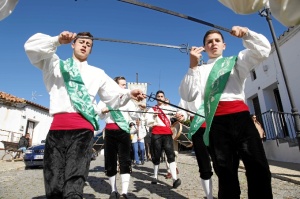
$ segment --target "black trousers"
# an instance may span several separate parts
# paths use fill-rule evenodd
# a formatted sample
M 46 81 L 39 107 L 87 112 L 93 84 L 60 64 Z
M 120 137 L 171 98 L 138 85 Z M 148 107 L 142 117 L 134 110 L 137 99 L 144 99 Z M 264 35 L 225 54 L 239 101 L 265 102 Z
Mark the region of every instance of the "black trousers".
M 88 175 L 92 153 L 93 137 L 93 131 L 83 129 L 78 130 L 51 130 L 49 131 L 46 139 L 44 155 L 44 179 L 46 195 L 47 198 L 56 199 L 64 198 L 73 199 L 81 199 L 83 194 L 83 188 Z
M 210 142 L 209 149 L 213 162 L 213 166 L 219 180 L 219 186 L 218 199 L 233 199 L 240 198 L 240 188 L 238 178 L 238 165 L 239 157 L 243 162 L 245 167 L 248 187 L 248 199 L 268 199 L 272 198 L 271 175 L 262 143 L 257 130 L 252 120 L 248 111 L 219 116 L 215 116 L 210 131 Z
M 211 167 L 209 152 L 207 147 L 204 143 L 203 139 L 203 135 L 205 131 L 205 128 L 199 128 L 196 132 L 192 137 L 192 140 L 195 153 L 199 169 L 200 177 L 202 179 L 206 180 L 210 179 L 213 174 L 212 169 L 212 165 Z
M 160 161 L 162 150 L 164 150 L 166 154 L 168 163 L 171 163 L 175 161 L 175 155 L 173 145 L 173 141 L 171 133 L 170 135 L 152 134 L 151 139 L 151 146 L 153 155 L 152 157 L 152 161 L 154 165 L 159 165 L 160 163 Z
M 131 149 L 131 143 L 130 134 L 122 130 L 107 130 L 106 128 L 105 133 L 105 171 L 107 176 L 109 177 L 113 176 L 117 174 L 117 160 L 119 160 L 120 168 L 120 174 L 131 173 L 131 157 L 130 153 Z

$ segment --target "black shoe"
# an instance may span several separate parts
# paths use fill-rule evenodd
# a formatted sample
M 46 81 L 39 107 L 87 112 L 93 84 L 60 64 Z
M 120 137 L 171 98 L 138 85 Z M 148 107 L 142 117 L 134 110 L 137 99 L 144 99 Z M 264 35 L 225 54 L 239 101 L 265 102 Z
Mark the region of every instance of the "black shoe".
M 173 182 L 173 188 L 175 189 L 181 185 L 181 180 L 179 178 Z
M 120 198 L 120 194 L 119 193 L 114 191 L 114 192 L 111 193 L 109 199 L 119 199 Z
M 143 161 L 141 161 L 141 163 L 143 166 L 145 162 Z
M 123 193 L 120 197 L 120 199 L 128 199 L 128 198 L 127 194 Z

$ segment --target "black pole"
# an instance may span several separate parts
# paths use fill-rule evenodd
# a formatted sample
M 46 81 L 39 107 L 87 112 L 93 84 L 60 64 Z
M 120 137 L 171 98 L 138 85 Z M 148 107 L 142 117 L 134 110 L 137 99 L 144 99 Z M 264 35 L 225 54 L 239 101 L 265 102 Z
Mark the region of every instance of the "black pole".
M 133 0 L 117 0 L 119 1 L 135 5 L 150 9 L 158 11 L 164 13 L 168 14 L 185 19 L 199 23 L 215 28 L 221 30 L 225 31 L 230 33 L 231 31 L 230 29 L 207 22 L 193 17 L 179 13 L 169 10 L 155 6 L 141 2 L 140 2 Z
M 291 110 L 295 123 L 296 138 L 298 142 L 299 150 L 300 152 L 300 119 L 298 109 L 296 108 L 294 100 L 291 91 L 290 93 L 290 89 L 288 81 L 286 79 L 286 74 L 284 64 L 283 64 L 280 50 L 278 46 L 277 38 L 276 37 L 272 22 L 271 13 L 269 8 L 264 8 L 259 14 L 264 17 L 266 17 L 267 23 L 268 21 L 269 26 L 272 36 L 274 44 L 277 54 L 280 67 L 282 71 L 283 77 L 286 87 L 289 99 L 290 100 Z M 265 11 L 265 15 L 264 13 Z
M 174 107 L 178 109 L 180 109 L 193 114 L 203 118 L 205 118 L 205 116 L 198 114 L 197 113 L 184 108 L 178 106 L 165 101 L 164 101 L 152 96 L 152 92 L 150 95 L 145 95 L 150 99 L 151 99 L 162 102 L 169 105 Z

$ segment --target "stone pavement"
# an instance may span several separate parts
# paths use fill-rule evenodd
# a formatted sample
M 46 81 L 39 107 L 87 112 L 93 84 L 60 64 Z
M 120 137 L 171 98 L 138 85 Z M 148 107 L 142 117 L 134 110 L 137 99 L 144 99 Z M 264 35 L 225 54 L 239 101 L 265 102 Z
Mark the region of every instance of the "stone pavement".
M 181 199 L 192 198 L 203 198 L 204 194 L 200 182 L 197 164 L 194 154 L 187 152 L 181 152 L 178 159 L 179 177 L 182 181 L 182 185 L 176 189 L 172 189 L 172 180 L 163 178 L 166 171 L 165 163 L 160 164 L 159 184 L 155 185 L 150 184 L 153 170 L 152 162 L 147 162 L 143 165 L 134 167 L 133 170 L 128 193 L 129 198 L 140 198 L 144 199 L 148 198 L 152 199 L 161 198 L 176 198 Z M 42 173 L 42 169 L 34 169 L 24 170 L 25 166 L 23 161 L 13 161 L 15 162 L 0 161 L 0 199 L 7 199 L 16 198 L 25 199 L 29 198 L 34 199 L 41 199 L 45 197 Z M 272 183 L 274 198 L 281 198 L 292 199 L 300 198 L 300 164 L 285 163 L 281 162 L 269 161 L 273 178 Z M 104 158 L 101 154 L 96 160 L 91 162 L 89 176 L 84 191 L 84 198 L 109 198 L 110 186 L 107 178 L 104 173 Z M 247 182 L 245 176 L 245 171 L 242 163 L 240 163 L 239 175 L 241 190 L 241 198 L 247 198 Z M 214 173 L 213 178 L 213 194 L 216 198 L 218 187 L 218 179 Z M 117 187 L 121 193 L 121 187 L 120 177 L 118 174 L 117 179 Z M 31 184 L 30 187 L 34 184 L 34 192 L 23 184 Z M 18 184 L 22 184 L 18 187 L 14 187 Z M 18 193 L 14 192 L 18 189 Z

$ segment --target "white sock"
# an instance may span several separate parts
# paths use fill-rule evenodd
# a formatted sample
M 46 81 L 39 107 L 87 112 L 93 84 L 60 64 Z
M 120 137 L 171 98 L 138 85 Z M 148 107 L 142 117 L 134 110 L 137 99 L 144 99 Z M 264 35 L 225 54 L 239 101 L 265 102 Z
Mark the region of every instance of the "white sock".
M 159 165 L 154 165 L 154 178 L 157 179 L 158 177 L 157 178 L 158 175 Z
M 172 162 L 168 165 L 170 165 L 170 173 L 172 174 L 173 182 L 176 180 L 177 180 L 176 164 L 175 162 Z
M 117 192 L 116 181 L 116 176 L 115 175 L 110 177 L 109 178 L 109 182 L 111 186 L 112 191 L 110 192 L 115 192 L 113 191 Z
M 201 183 L 204 191 L 206 195 L 207 199 L 213 199 L 212 190 L 212 182 L 211 178 L 207 180 L 201 179 Z
M 130 174 L 121 174 L 122 186 L 122 194 L 127 194 L 130 180 Z

